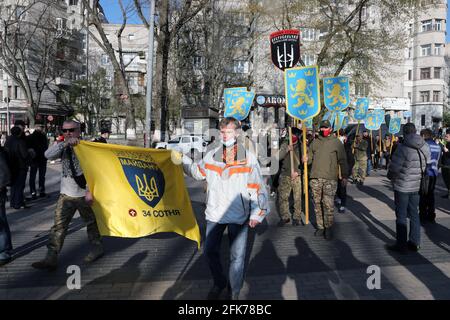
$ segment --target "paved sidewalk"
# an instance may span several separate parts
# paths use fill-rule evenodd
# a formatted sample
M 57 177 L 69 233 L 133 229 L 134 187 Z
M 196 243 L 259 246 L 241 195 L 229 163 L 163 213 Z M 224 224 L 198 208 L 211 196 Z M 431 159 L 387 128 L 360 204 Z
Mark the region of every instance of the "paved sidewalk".
M 335 240 L 329 241 L 314 236 L 314 225 L 277 227 L 278 218 L 273 200 L 271 214 L 266 222 L 250 233 L 249 238 L 247 276 L 240 298 L 247 299 L 450 299 L 450 201 L 438 197 L 444 192 L 442 180 L 437 187 L 437 224 L 422 226 L 422 248 L 419 253 L 413 253 L 403 256 L 387 252 L 384 245 L 393 241 L 395 237 L 395 216 L 393 210 L 393 193 L 386 178 L 382 176 L 386 171 L 380 171 L 367 178 L 365 186 L 359 187 L 348 185 L 348 211 L 344 214 L 335 213 Z M 50 198 L 37 201 L 31 210 L 8 210 L 8 217 L 12 230 L 15 253 L 15 261 L 0 269 L 0 299 L 204 299 L 212 283 L 206 262 L 194 242 L 173 234 L 158 234 L 141 239 L 105 238 L 106 255 L 91 265 L 82 265 L 83 257 L 89 252 L 85 226 L 77 214 L 72 223 L 61 254 L 58 271 L 53 272 L 39 271 L 32 268 L 31 263 L 45 256 L 48 231 L 53 222 L 53 215 L 59 187 L 59 164 L 49 165 L 48 181 Z M 203 214 L 205 196 L 201 183 L 187 179 L 192 201 L 202 232 L 205 226 Z M 82 290 L 68 290 L 66 284 L 69 275 L 66 271 L 70 265 L 80 265 Z M 367 289 L 367 268 L 372 265 L 379 266 L 381 273 L 381 290 L 371 290 Z M 224 241 L 224 248 L 229 245 Z

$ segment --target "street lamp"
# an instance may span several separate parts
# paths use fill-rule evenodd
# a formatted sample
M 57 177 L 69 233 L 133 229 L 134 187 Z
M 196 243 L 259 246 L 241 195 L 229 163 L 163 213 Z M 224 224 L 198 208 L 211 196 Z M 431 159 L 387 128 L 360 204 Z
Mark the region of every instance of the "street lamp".
M 10 116 L 9 105 L 10 101 L 9 92 L 9 86 L 8 79 L 6 79 L 5 82 L 6 86 L 5 93 L 6 97 L 4 99 L 5 104 L 6 102 L 7 110 L 7 118 L 6 116 L 7 124 L 7 135 L 10 135 Z

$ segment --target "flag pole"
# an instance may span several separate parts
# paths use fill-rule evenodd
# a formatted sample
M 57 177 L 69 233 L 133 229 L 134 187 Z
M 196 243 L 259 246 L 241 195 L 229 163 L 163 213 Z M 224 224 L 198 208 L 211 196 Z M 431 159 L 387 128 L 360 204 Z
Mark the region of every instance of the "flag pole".
M 356 131 L 355 137 L 353 141 L 352 148 L 352 153 L 354 153 L 354 148 L 356 140 L 356 136 L 358 135 L 359 131 L 360 124 L 360 120 L 358 120 L 358 123 Z
M 394 134 L 392 134 L 390 148 L 389 157 L 392 157 L 392 151 L 394 138 Z
M 303 183 L 305 195 L 305 224 L 309 224 L 309 202 L 308 181 L 308 166 L 307 162 L 304 162 L 304 179 Z M 303 152 L 303 157 L 307 156 L 307 152 L 306 137 L 307 133 L 306 128 L 306 124 L 304 120 L 302 122 L 302 132 Z
M 336 115 L 336 123 L 339 124 L 336 126 L 338 139 L 340 139 L 340 132 L 339 134 L 340 129 L 339 126 L 337 126 L 340 124 L 339 119 L 339 112 L 337 112 Z M 342 179 L 341 168 L 339 164 L 338 165 L 338 175 L 340 181 Z
M 291 178 L 294 173 L 294 157 L 293 150 L 290 150 L 290 154 L 291 172 Z M 293 149 L 292 136 L 292 126 L 289 126 L 288 130 L 289 134 L 289 144 Z
M 373 130 L 370 130 L 370 134 L 371 146 L 371 153 L 372 167 L 374 164 L 374 160 L 373 145 Z

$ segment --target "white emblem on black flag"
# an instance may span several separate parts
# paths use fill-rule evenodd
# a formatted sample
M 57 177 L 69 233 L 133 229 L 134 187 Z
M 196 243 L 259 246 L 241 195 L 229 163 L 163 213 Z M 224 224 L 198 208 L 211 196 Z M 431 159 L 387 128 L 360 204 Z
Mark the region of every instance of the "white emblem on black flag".
M 282 30 L 271 34 L 270 36 L 271 50 L 272 61 L 276 67 L 284 71 L 284 70 L 288 68 L 292 68 L 296 66 L 300 59 L 300 34 L 299 30 Z

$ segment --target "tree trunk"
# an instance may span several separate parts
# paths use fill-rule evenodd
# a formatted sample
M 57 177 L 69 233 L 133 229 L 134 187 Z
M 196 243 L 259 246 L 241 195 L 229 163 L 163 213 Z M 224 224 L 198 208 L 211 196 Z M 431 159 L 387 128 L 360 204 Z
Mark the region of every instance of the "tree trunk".
M 160 134 L 158 138 L 158 132 L 155 132 L 155 139 L 157 140 L 164 141 L 166 128 L 167 116 L 166 117 L 167 111 L 166 109 L 168 104 L 167 75 L 168 70 L 167 68 L 170 45 L 169 18 L 169 0 L 161 0 L 159 8 L 159 22 L 160 28 L 157 40 L 158 45 L 156 53 L 156 66 L 155 93 L 156 99 L 155 108 L 156 116 L 154 117 L 155 121 L 155 129 L 160 127 Z

